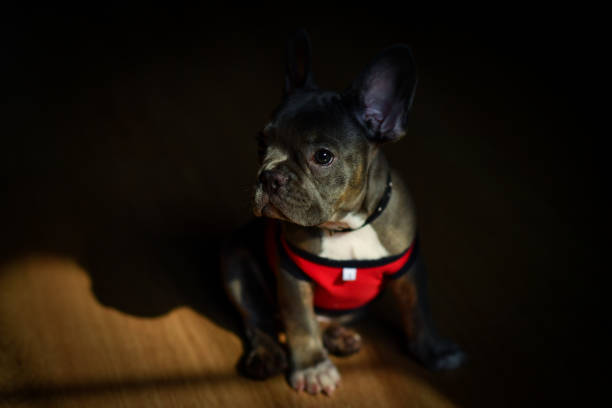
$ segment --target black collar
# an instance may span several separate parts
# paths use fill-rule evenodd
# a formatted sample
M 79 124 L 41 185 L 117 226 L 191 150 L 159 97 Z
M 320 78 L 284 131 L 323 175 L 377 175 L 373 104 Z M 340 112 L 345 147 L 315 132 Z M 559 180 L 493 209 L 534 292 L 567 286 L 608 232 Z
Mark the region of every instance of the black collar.
M 333 231 L 336 232 L 348 232 L 357 230 L 369 224 L 379 217 L 381 213 L 385 210 L 389 202 L 391 197 L 392 189 L 391 172 L 389 172 L 387 179 L 386 186 L 385 190 L 374 211 L 366 220 L 362 225 L 356 228 L 349 228 Z

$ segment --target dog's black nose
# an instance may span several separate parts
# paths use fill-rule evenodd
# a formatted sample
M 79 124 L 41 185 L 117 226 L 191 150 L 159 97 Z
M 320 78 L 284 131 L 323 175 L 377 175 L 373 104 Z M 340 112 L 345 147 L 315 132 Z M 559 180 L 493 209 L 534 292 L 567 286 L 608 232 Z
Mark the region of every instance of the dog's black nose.
M 276 193 L 280 187 L 286 184 L 289 178 L 278 171 L 272 170 L 266 170 L 261 173 L 259 179 L 263 183 L 264 187 L 268 193 Z

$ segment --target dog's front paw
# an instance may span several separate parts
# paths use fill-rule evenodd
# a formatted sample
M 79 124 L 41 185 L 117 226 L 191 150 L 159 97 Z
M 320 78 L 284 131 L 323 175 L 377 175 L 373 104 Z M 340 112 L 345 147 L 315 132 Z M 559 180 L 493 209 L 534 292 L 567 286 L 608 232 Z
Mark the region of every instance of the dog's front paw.
M 418 343 L 411 343 L 409 346 L 410 352 L 427 368 L 434 371 L 445 370 L 453 370 L 464 364 L 467 359 L 466 355 L 458 345 L 449 340 L 433 338 L 430 337 L 427 341 L 423 341 Z
M 341 378 L 339 372 L 332 362 L 327 358 L 314 366 L 303 369 L 294 370 L 291 374 L 290 381 L 291 386 L 298 392 L 304 390 L 311 394 L 317 394 L 321 392 L 331 396 L 339 384 Z

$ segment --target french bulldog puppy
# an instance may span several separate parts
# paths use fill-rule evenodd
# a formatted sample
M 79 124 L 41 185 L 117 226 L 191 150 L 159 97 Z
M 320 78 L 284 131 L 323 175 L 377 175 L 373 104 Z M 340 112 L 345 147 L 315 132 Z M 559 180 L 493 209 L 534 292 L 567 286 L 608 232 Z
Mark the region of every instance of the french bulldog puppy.
M 265 378 L 287 371 L 290 385 L 297 390 L 331 395 L 339 384 L 340 375 L 328 354 L 347 355 L 360 350 L 361 336 L 343 325 L 371 304 L 383 302 L 385 313 L 403 329 L 407 350 L 426 367 L 436 370 L 457 368 L 465 361 L 465 355 L 456 344 L 439 336 L 432 325 L 427 301 L 425 269 L 418 253 L 417 228 L 414 206 L 399 174 L 391 169 L 381 150 L 382 145 L 400 140 L 406 133 L 407 117 L 413 102 L 417 80 L 415 65 L 410 49 L 402 45 L 390 47 L 375 57 L 343 93 L 318 89 L 311 72 L 310 42 L 306 33 L 300 30 L 288 43 L 284 98 L 258 136 L 260 165 L 256 180 L 253 205 L 256 219 L 235 234 L 222 251 L 222 266 L 226 290 L 242 316 L 245 329 L 245 352 L 242 363 L 247 376 Z M 286 345 L 279 342 L 279 332 L 286 336 Z

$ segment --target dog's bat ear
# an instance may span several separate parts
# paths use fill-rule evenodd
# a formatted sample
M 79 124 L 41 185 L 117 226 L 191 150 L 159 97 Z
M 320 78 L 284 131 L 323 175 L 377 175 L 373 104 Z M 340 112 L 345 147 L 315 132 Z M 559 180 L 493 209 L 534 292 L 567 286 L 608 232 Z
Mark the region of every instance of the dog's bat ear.
M 343 98 L 356 118 L 366 129 L 370 140 L 379 143 L 398 140 L 403 137 L 406 131 L 407 118 L 413 102 L 417 81 L 416 68 L 412 53 L 408 47 L 403 45 L 396 45 L 385 50 L 366 66 L 349 88 L 343 93 Z
M 311 47 L 309 37 L 305 30 L 300 29 L 290 37 L 287 43 L 286 56 L 285 95 L 289 95 L 297 89 L 312 89 L 316 88 L 311 70 Z

